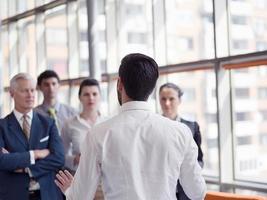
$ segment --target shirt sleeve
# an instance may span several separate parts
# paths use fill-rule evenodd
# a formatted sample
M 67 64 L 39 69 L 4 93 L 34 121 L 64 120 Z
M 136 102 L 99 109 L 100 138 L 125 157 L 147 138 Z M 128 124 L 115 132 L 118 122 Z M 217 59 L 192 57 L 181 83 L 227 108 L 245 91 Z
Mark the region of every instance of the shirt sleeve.
M 83 145 L 82 146 L 80 162 L 77 170 L 74 177 L 72 184 L 65 193 L 67 200 L 88 199 L 92 199 L 94 198 L 97 187 L 100 181 L 100 162 L 98 157 L 97 149 L 95 141 L 94 136 L 88 137 L 88 134 Z
M 197 161 L 198 149 L 196 144 L 192 137 L 187 137 L 185 153 L 184 159 L 181 166 L 179 180 L 183 188 L 183 189 L 188 197 L 193 200 L 200 200 L 204 199 L 206 192 L 206 186 L 205 181 L 201 173 L 201 168 Z M 186 126 L 185 131 L 189 130 Z M 189 135 L 191 134 L 186 134 Z
M 30 161 L 31 165 L 35 164 L 35 161 L 34 154 L 33 150 L 31 150 L 29 151 L 30 155 Z

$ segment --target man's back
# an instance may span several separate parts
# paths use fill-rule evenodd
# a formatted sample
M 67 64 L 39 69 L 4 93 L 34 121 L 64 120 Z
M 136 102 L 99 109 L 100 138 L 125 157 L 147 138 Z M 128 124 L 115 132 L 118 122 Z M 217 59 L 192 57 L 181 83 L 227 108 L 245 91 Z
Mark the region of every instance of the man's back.
M 205 184 L 203 179 L 200 174 L 200 168 L 197 162 L 197 148 L 187 127 L 179 123 L 171 121 L 149 111 L 147 103 L 134 101 L 123 104 L 121 113 L 117 116 L 101 124 L 93 129 L 93 136 L 90 140 L 87 138 L 83 151 L 82 156 L 86 156 L 85 161 L 79 168 L 80 171 L 74 181 L 90 186 L 78 191 L 72 188 L 68 193 L 72 194 L 87 193 L 86 197 L 90 199 L 94 192 L 96 183 L 93 181 L 101 178 L 102 182 L 105 199 L 115 199 L 152 200 L 156 199 L 163 200 L 176 198 L 175 193 L 177 180 L 179 177 L 191 199 L 202 199 L 205 192 Z M 86 170 L 91 172 L 84 173 Z M 96 165 L 92 164 L 96 161 Z M 96 172 L 97 176 L 93 175 Z

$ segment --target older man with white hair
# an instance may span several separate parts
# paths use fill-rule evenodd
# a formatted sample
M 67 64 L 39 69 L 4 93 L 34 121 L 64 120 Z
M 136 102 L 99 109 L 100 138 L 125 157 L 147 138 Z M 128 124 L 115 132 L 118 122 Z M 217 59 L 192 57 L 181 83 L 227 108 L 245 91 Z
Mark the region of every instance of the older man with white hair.
M 12 78 L 10 82 L 10 94 L 14 101 L 14 108 L 12 112 L 3 119 L 0 120 L 0 199 L 5 200 L 59 200 L 63 198 L 59 190 L 54 183 L 55 174 L 64 164 L 64 153 L 63 146 L 53 119 L 44 116 L 32 111 L 34 105 L 36 84 L 33 78 L 29 75 L 25 73 L 19 73 Z

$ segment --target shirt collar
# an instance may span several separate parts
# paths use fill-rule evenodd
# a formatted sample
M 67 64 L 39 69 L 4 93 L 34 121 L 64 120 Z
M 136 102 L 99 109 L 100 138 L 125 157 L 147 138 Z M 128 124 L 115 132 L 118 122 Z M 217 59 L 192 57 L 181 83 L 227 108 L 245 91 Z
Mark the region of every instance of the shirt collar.
M 131 101 L 127 102 L 123 104 L 122 104 L 121 108 L 121 112 L 127 111 L 130 110 L 150 110 L 150 107 L 148 103 L 144 101 Z
M 13 112 L 15 116 L 18 121 L 21 120 L 24 114 L 22 113 L 21 113 L 15 109 L 14 110 Z M 31 110 L 27 113 L 26 114 L 30 119 L 31 121 L 33 117 L 33 111 Z
M 181 122 L 181 119 L 178 114 L 177 117 L 176 116 L 175 121 Z
M 91 127 L 84 119 L 80 117 L 80 114 L 77 114 L 75 117 L 78 122 L 85 125 L 86 127 L 91 128 Z
M 55 105 L 52 107 L 58 112 L 60 107 L 60 103 L 57 101 Z M 50 106 L 44 103 L 43 102 L 42 107 L 45 109 L 43 110 L 49 111 L 47 110 L 51 107 Z

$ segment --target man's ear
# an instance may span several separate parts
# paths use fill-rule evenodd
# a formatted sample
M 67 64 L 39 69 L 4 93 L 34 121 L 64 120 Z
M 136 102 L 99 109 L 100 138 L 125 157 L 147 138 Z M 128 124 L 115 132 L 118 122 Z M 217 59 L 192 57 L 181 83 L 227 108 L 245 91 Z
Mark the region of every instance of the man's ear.
M 119 76 L 117 83 L 117 90 L 121 92 L 123 87 L 123 85 L 120 77 Z
M 11 97 L 13 98 L 14 96 L 14 91 L 10 89 L 9 92 Z

